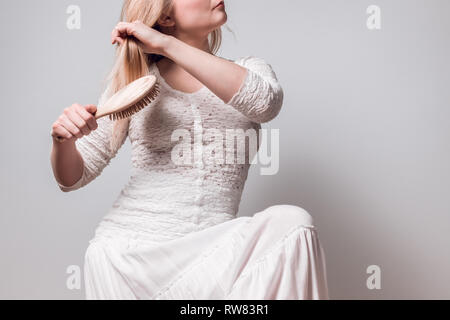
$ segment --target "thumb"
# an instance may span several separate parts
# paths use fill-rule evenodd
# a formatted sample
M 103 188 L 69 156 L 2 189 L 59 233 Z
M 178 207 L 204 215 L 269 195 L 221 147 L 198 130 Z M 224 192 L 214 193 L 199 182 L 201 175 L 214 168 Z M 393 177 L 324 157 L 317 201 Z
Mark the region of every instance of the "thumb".
M 88 112 L 92 114 L 96 113 L 97 109 L 98 108 L 94 105 L 86 105 L 85 108 Z

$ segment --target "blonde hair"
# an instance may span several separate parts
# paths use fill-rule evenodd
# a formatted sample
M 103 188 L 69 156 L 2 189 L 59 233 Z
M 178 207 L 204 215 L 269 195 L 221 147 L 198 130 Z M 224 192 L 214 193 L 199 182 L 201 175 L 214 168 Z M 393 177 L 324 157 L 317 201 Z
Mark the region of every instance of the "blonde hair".
M 116 50 L 115 62 L 111 71 L 106 79 L 108 86 L 105 98 L 109 97 L 130 83 L 139 78 L 148 75 L 151 64 L 156 62 L 164 57 L 156 54 L 145 54 L 134 38 L 127 38 Z M 163 13 L 169 13 L 173 5 L 173 0 L 125 0 L 122 9 L 120 17 L 120 21 L 131 22 L 139 20 L 146 25 L 162 32 L 160 27 L 157 22 Z M 129 125 L 130 118 L 115 120 L 112 130 L 111 151 L 115 153 L 120 147 L 125 140 Z M 218 28 L 209 33 L 208 40 L 211 54 L 216 54 L 221 45 L 222 39 L 222 30 Z

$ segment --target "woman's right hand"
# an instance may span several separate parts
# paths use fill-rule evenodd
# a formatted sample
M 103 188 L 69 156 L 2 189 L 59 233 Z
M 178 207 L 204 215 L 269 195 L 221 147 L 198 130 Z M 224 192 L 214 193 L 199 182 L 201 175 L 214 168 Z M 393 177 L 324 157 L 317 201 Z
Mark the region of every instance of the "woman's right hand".
M 137 20 L 131 23 L 127 22 L 119 22 L 113 30 L 111 36 L 112 45 L 113 44 L 117 43 L 121 45 L 124 43 L 125 39 L 129 37 L 133 37 L 138 40 L 139 46 L 143 49 L 144 53 L 151 54 L 165 55 L 165 50 L 168 43 L 172 37 L 159 31 L 152 27 L 150 27 L 139 20 Z
M 83 106 L 76 103 L 65 109 L 63 112 L 53 124 L 51 134 L 54 140 L 60 142 L 74 141 L 90 133 L 98 128 L 97 119 L 96 121 L 95 114 L 98 108 L 94 105 L 89 105 Z

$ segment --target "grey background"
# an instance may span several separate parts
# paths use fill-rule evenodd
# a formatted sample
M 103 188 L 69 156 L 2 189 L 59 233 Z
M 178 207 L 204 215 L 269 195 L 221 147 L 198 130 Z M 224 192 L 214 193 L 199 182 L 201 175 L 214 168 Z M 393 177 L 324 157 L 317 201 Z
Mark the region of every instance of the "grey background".
M 271 205 L 285 203 L 298 205 L 309 211 L 314 218 L 326 255 L 331 299 L 445 299 L 450 299 L 450 161 L 449 138 L 450 24 L 449 20 L 450 0 L 353 0 L 341 1 L 329 0 L 299 1 L 227 0 L 228 24 L 234 35 L 224 29 L 224 41 L 220 55 L 229 58 L 251 55 L 260 56 L 270 62 L 285 90 L 285 103 L 279 116 L 262 128 L 280 128 L 281 169 L 276 176 L 260 176 L 258 166 L 252 168 L 245 188 L 239 215 L 251 215 Z M 122 1 L 15 0 L 0 2 L 2 41 L 0 55 L 2 113 L 0 131 L 2 153 L 0 194 L 2 206 L 0 218 L 0 298 L 17 299 L 84 299 L 84 289 L 71 291 L 66 288 L 66 266 L 83 264 L 83 255 L 97 225 L 128 178 L 130 150 L 129 141 L 96 181 L 79 191 L 64 195 L 57 186 L 50 167 L 51 126 L 63 109 L 73 103 L 96 103 L 101 92 L 101 81 L 112 66 L 114 52 L 109 36 L 118 19 Z M 373 3 L 382 8 L 382 30 L 372 32 L 366 28 L 366 8 Z M 71 31 L 66 28 L 66 8 L 71 4 L 80 5 L 82 12 L 82 30 Z M 370 265 L 381 266 L 381 290 L 368 290 L 366 268 Z

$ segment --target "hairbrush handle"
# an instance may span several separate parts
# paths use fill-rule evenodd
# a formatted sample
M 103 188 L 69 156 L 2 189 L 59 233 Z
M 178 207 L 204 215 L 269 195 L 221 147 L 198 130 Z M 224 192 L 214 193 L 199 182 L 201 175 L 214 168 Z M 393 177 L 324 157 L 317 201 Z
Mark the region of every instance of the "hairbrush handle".
M 118 91 L 93 113 L 96 119 L 109 115 L 112 120 L 127 118 L 136 113 L 155 100 L 159 93 L 159 86 L 157 82 L 157 78 L 153 75 L 149 75 L 140 78 L 132 82 Z M 67 139 L 58 135 L 55 139 L 59 142 L 63 142 Z

